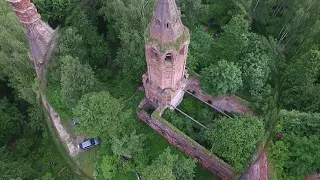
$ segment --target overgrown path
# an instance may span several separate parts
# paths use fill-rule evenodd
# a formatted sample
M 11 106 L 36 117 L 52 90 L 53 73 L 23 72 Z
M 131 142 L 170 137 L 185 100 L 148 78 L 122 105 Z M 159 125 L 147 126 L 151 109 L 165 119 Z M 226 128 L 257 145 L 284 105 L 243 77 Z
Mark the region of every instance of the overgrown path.
M 68 150 L 70 156 L 74 158 L 80 152 L 79 148 L 77 148 L 76 142 L 73 140 L 72 139 L 70 135 L 66 130 L 61 123 L 61 120 L 59 116 L 55 110 L 51 107 L 47 100 L 43 97 L 42 96 L 42 101 L 44 106 L 47 110 L 58 134 L 59 135 L 59 139 L 65 144 Z

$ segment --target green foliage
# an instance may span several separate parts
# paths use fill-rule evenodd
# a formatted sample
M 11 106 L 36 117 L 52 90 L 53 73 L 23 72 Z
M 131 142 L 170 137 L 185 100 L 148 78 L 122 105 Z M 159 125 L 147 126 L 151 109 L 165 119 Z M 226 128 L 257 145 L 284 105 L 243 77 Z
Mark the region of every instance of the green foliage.
M 77 0 L 76 1 L 76 2 L 71 0 L 35 0 L 32 2 L 34 2 L 38 10 L 42 17 L 42 19 L 48 22 L 55 27 L 59 25 L 64 22 L 65 18 L 69 15 L 72 9 L 77 5 Z
M 89 65 L 82 65 L 78 59 L 70 56 L 66 56 L 61 58 L 61 97 L 64 102 L 70 107 L 75 107 L 78 101 L 80 100 L 81 96 L 89 92 L 94 89 L 96 79 L 95 81 L 94 73 Z
M 216 26 L 221 27 L 229 22 L 232 17 L 237 14 L 246 14 L 250 8 L 252 2 L 249 0 L 203 0 L 203 1 L 208 3 L 209 5 L 209 9 L 210 13 L 208 19 L 210 19 L 209 24 L 209 26 Z
M 136 134 L 136 132 L 134 130 L 130 135 L 130 136 L 125 135 L 120 139 L 116 137 L 113 137 L 112 140 L 112 147 L 111 147 L 114 154 L 120 156 L 124 156 L 128 158 L 131 158 L 137 154 L 141 153 L 143 150 L 144 145 L 143 141 L 145 140 L 145 136 L 142 134 Z
M 270 73 L 270 56 L 269 42 L 264 38 L 256 34 L 250 32 L 250 24 L 248 20 L 242 15 L 238 14 L 233 17 L 228 24 L 224 25 L 222 28 L 223 31 L 220 36 L 213 44 L 211 52 L 214 52 L 211 63 L 215 65 L 217 61 L 224 59 L 236 63 L 241 67 L 243 83 L 244 83 L 244 90 L 249 92 L 253 95 L 261 92 L 265 85 Z
M 168 148 L 155 160 L 154 160 L 152 164 L 144 169 L 142 173 L 142 178 L 146 179 L 155 180 L 172 180 L 193 179 L 194 175 L 194 172 L 195 162 L 191 160 L 183 158 L 181 159 L 176 155 L 172 155 L 170 149 Z
M 113 40 L 117 42 L 116 36 L 120 41 L 120 46 L 117 50 L 117 56 L 115 60 L 116 64 L 121 67 L 122 72 L 125 76 L 137 81 L 141 79 L 141 74 L 143 74 L 145 70 L 145 66 L 144 37 L 144 32 L 151 18 L 152 12 L 156 1 L 139 0 L 135 1 L 123 0 L 112 0 L 110 1 L 103 1 L 103 6 L 100 10 L 101 14 L 104 15 L 105 19 L 111 23 L 111 27 L 115 35 Z
M 84 56 L 79 58 L 82 63 L 86 63 L 90 65 L 94 70 L 107 66 L 109 62 L 110 58 L 110 51 L 108 45 L 103 36 L 98 34 L 97 27 L 93 25 L 85 11 L 79 7 L 78 7 L 73 10 L 71 14 L 66 20 L 66 25 L 70 26 L 73 32 L 69 32 L 70 34 L 70 38 L 75 37 L 77 42 L 81 44 L 75 44 L 71 41 L 66 41 L 67 44 L 71 51 L 73 57 Z
M 316 169 L 320 166 L 319 161 L 316 160 L 320 158 L 319 148 L 320 150 L 319 139 L 319 127 L 320 123 L 319 118 L 319 114 L 315 113 L 304 113 L 296 111 L 288 111 L 282 110 L 279 114 L 279 120 L 277 126 L 277 133 L 284 133 L 284 138 L 280 141 L 276 142 L 269 147 L 269 158 L 273 168 L 274 174 L 272 175 L 279 179 L 300 179 L 304 178 L 304 175 L 314 173 Z
M 186 117 L 180 116 L 177 114 L 179 112 L 175 112 L 173 111 L 167 110 L 166 112 L 165 110 L 165 115 L 164 115 L 167 120 L 176 127 L 183 132 L 184 132 L 190 136 L 193 132 L 193 128 L 192 130 L 193 125 L 191 121 L 192 120 L 187 119 Z
M 289 152 L 288 147 L 282 142 L 284 141 L 276 141 L 275 143 L 270 145 L 268 153 L 268 161 L 270 162 L 270 166 L 271 178 L 274 179 L 284 180 L 286 175 L 284 174 L 283 173 L 285 165 L 289 159 Z
M 201 86 L 205 92 L 207 92 L 213 95 L 214 97 L 218 95 L 223 95 L 227 93 L 233 94 L 239 89 L 242 87 L 242 83 L 241 72 L 240 68 L 232 62 L 228 62 L 224 60 L 217 62 L 217 65 L 211 65 L 207 68 L 202 69 L 200 80 Z
M 108 179 L 113 179 L 117 176 L 116 171 L 117 173 L 117 167 L 120 163 L 120 158 L 117 156 L 105 156 L 103 159 L 103 164 L 102 162 L 101 167 L 103 174 L 104 178 L 110 180 Z
M 243 83 L 245 90 L 247 90 L 252 94 L 257 94 L 261 92 L 265 86 L 265 84 L 269 76 L 270 71 L 269 64 L 269 60 L 270 62 L 268 55 L 264 54 L 256 53 L 247 53 L 243 60 L 243 63 L 242 69 L 243 75 L 242 74 L 243 79 Z
M 0 4 L 0 55 L 1 58 L 0 63 L 0 77 L 8 77 L 9 81 L 8 85 L 16 90 L 16 94 L 21 98 L 32 104 L 36 104 L 35 97 L 36 97 L 32 89 L 32 85 L 34 81 L 35 75 L 35 71 L 32 63 L 28 57 L 28 43 L 23 28 L 15 14 L 11 11 L 11 7 L 9 5 L 6 1 L 1 1 Z
M 292 134 L 289 134 L 286 138 L 288 146 L 290 151 L 289 156 L 290 156 L 290 160 L 286 165 L 286 169 L 288 170 L 289 174 L 294 175 L 294 176 L 303 178 L 305 176 L 303 175 L 314 173 L 315 169 L 319 167 L 320 166 L 320 162 L 318 160 L 320 157 L 320 152 L 319 137 L 314 135 L 309 137 L 303 136 L 305 137 L 299 137 Z
M 191 35 L 190 48 L 189 46 L 190 51 L 188 55 L 188 58 L 187 63 L 189 68 L 193 70 L 194 69 L 201 69 L 208 66 L 212 63 L 213 59 L 212 58 L 212 46 L 214 41 L 213 40 L 211 35 L 206 31 L 202 28 L 198 27 L 193 30 L 195 31 L 191 31 Z
M 62 30 L 62 34 L 59 40 L 59 53 L 63 55 L 70 55 L 74 57 L 78 58 L 82 60 L 88 57 L 86 47 L 83 39 L 81 35 L 78 34 L 78 31 L 76 27 L 67 27 L 67 28 Z
M 10 154 L 3 149 L 5 148 L 1 148 L 0 150 L 1 154 L 0 167 L 0 178 L 3 179 L 23 178 L 33 177 L 33 173 L 34 175 L 36 173 L 34 169 L 32 168 L 31 163 L 32 162 L 25 162 L 27 161 L 21 159 L 19 160 L 15 160 L 15 162 L 11 156 L 10 158 Z
M 182 20 L 185 26 L 190 28 L 194 28 L 195 26 L 199 25 L 200 22 L 198 21 L 208 21 L 207 18 L 208 10 L 208 6 L 204 5 L 201 0 L 177 0 L 177 6 L 180 8 L 182 16 Z
M 249 33 L 250 24 L 249 23 L 242 15 L 237 15 L 233 17 L 232 18 L 229 23 L 222 27 L 223 32 L 221 33 L 221 37 L 214 42 L 213 51 L 214 49 L 214 60 L 218 60 L 225 59 L 229 61 L 236 62 L 240 59 L 241 55 L 246 52 L 250 42 L 248 37 Z
M 249 116 L 245 117 L 236 117 L 232 119 L 224 117 L 213 121 L 212 125 L 208 127 L 205 134 L 212 145 L 211 151 L 228 162 L 239 172 L 240 172 L 250 163 L 251 157 L 256 150 L 259 142 L 264 134 L 264 127 L 263 120 L 257 117 L 253 116 Z
M 120 103 L 118 99 L 113 98 L 107 91 L 103 91 L 99 93 L 94 92 L 84 95 L 79 102 L 74 111 L 75 116 L 80 118 L 80 125 L 78 129 L 80 134 L 81 133 L 87 134 L 90 137 L 98 137 L 96 136 L 110 137 L 118 135 L 121 135 L 122 132 L 126 132 L 126 128 L 130 128 L 130 120 L 129 122 L 130 110 L 123 110 L 123 104 Z M 108 127 L 106 128 L 100 128 L 102 127 Z
M 320 30 L 319 26 L 320 18 L 319 13 L 320 2 L 316 0 L 303 1 L 303 2 L 296 0 L 287 0 L 283 1 L 279 0 L 269 0 L 259 4 L 255 10 L 255 20 L 259 23 L 261 27 L 259 31 L 267 36 L 272 36 L 278 39 L 278 46 L 280 51 L 284 51 L 288 57 L 292 57 L 296 55 L 300 51 L 304 52 L 309 50 L 311 48 L 319 48 L 319 36 Z
M 6 98 L 2 98 L 4 99 L 0 99 L 0 115 L 1 113 L 0 120 L 1 125 L 0 128 L 0 132 L 1 130 L 0 137 L 0 144 L 6 144 L 15 136 L 19 135 L 20 131 L 21 132 L 23 124 L 22 120 L 23 116 L 21 115 L 19 111 L 14 105 L 10 104 Z
M 279 112 L 279 116 L 280 120 L 278 124 L 283 128 L 278 132 L 291 132 L 300 137 L 307 136 L 311 136 L 313 135 L 320 136 L 320 114 L 318 113 L 307 113 L 296 111 L 290 111 L 282 110 Z
M 283 77 L 284 81 L 282 87 L 283 91 L 282 102 L 286 108 L 290 109 L 294 109 L 315 112 L 320 112 L 320 105 L 318 99 L 320 96 L 319 90 L 320 88 L 320 83 L 318 83 L 320 68 L 320 51 L 311 50 L 299 58 L 293 63 L 287 66 L 285 70 Z
M 183 158 L 179 158 L 176 162 L 175 167 L 174 165 L 173 173 L 175 176 L 177 180 L 190 180 L 194 179 L 195 176 L 194 169 L 196 166 L 194 161 L 190 159 Z

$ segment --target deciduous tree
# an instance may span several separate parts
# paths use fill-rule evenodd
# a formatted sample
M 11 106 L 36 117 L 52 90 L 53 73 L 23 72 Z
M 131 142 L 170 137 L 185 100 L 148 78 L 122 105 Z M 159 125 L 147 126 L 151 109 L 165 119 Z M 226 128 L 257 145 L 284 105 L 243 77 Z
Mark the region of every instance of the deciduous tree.
M 94 76 L 94 73 L 89 65 L 85 64 L 85 65 L 81 64 L 79 60 L 70 56 L 64 56 L 61 60 L 61 96 L 65 103 L 70 107 L 74 107 L 76 106 L 78 101 L 80 100 L 81 96 L 89 92 L 94 89 L 95 82 L 96 80 Z
M 263 120 L 257 117 L 253 116 L 247 116 L 245 117 L 240 117 L 228 118 L 224 117 L 216 120 L 212 123 L 206 131 L 206 135 L 209 141 L 212 145 L 211 151 L 227 161 L 238 171 L 242 171 L 245 166 L 249 163 L 251 157 L 257 148 L 258 143 L 261 139 L 264 134 L 264 127 Z
M 172 180 L 193 179 L 194 175 L 194 171 L 193 169 L 195 166 L 195 162 L 189 159 L 185 159 L 185 158 L 180 159 L 180 157 L 176 155 L 172 155 L 169 148 L 168 148 L 155 160 L 154 160 L 152 164 L 143 170 L 142 175 L 143 179 L 156 180 Z
M 0 77 L 8 77 L 9 83 L 8 85 L 16 90 L 17 95 L 21 98 L 32 104 L 36 103 L 36 98 L 35 94 L 32 89 L 32 85 L 36 76 L 34 67 L 32 63 L 28 57 L 28 44 L 25 32 L 16 15 L 12 11 L 10 5 L 5 1 L 0 1 L 0 56 L 1 57 L 0 64 Z
M 201 86 L 205 92 L 207 92 L 213 95 L 213 96 L 222 95 L 229 93 L 232 94 L 234 93 L 241 88 L 243 84 L 242 83 L 241 73 L 242 73 L 240 69 L 237 65 L 232 62 L 227 62 L 226 60 L 222 60 L 217 63 L 217 65 L 210 65 L 209 67 L 205 68 L 202 70 L 200 80 Z
M 90 137 L 105 136 L 103 137 L 111 138 L 112 136 L 121 135 L 122 132 L 126 132 L 126 128 L 130 127 L 130 120 L 129 122 L 130 111 L 124 109 L 122 104 L 120 103 L 118 99 L 113 98 L 108 92 L 104 91 L 98 93 L 94 92 L 84 95 L 79 102 L 74 111 L 75 115 L 80 118 L 79 132 L 86 134 Z
M 111 148 L 114 154 L 120 156 L 124 156 L 127 158 L 132 158 L 132 156 L 133 156 L 142 152 L 143 152 L 145 136 L 142 134 L 136 134 L 136 132 L 134 131 L 129 135 L 130 136 L 126 135 L 121 138 L 115 137 L 112 138 L 112 144 Z
M 8 143 L 14 136 L 18 136 L 21 133 L 23 124 L 22 117 L 22 116 L 17 108 L 12 104 L 10 104 L 6 98 L 2 98 L 4 99 L 0 99 L 0 115 L 1 113 L 0 120 L 1 125 L 0 128 L 0 132 L 1 130 L 0 137 L 0 144 L 4 145 Z

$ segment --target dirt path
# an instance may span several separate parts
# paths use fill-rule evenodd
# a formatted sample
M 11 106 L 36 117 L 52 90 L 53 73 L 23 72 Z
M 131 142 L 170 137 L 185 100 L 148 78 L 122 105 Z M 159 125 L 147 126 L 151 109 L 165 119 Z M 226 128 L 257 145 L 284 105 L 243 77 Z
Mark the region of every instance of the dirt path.
M 47 100 L 43 97 L 42 96 L 42 101 L 44 106 L 47 110 L 53 123 L 61 141 L 62 142 L 65 144 L 68 150 L 71 157 L 75 157 L 80 151 L 76 144 L 77 143 L 73 140 L 72 140 L 70 135 L 63 126 L 62 126 L 60 117 L 59 116 L 55 110 L 51 107 Z

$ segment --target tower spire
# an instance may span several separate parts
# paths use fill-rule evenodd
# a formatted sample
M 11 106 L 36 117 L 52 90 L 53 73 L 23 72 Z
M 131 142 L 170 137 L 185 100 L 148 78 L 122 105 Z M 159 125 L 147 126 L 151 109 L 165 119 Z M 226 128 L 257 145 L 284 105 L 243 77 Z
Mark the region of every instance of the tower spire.
M 157 5 L 156 9 L 153 14 L 152 20 L 150 28 L 150 37 L 157 40 L 161 44 L 159 45 L 163 45 L 167 43 L 174 42 L 182 35 L 184 30 L 184 26 L 181 21 L 180 16 L 180 12 L 177 8 L 177 6 L 175 0 L 157 0 Z

